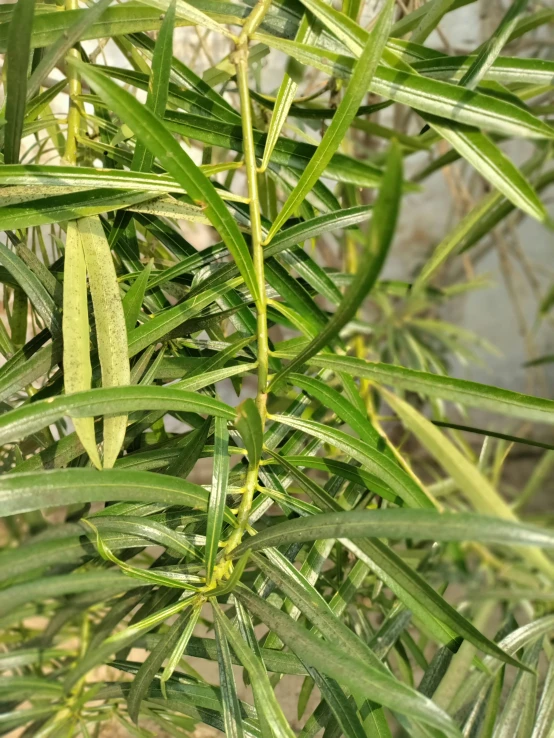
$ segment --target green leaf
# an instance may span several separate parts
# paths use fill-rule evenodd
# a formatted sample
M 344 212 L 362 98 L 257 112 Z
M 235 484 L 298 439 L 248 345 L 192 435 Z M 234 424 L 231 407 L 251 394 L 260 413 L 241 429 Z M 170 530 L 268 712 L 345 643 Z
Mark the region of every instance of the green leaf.
M 425 119 L 432 125 L 433 129 L 452 145 L 454 149 L 512 203 L 523 211 L 541 222 L 547 221 L 548 214 L 535 189 L 529 182 L 525 176 L 500 149 L 486 135 L 475 129 L 445 122 L 428 115 Z M 423 282 L 421 276 L 417 280 L 414 290 Z
M 22 244 L 18 244 L 16 251 L 17 255 L 20 257 L 39 280 L 53 300 L 57 307 L 62 307 L 63 297 L 62 285 L 35 253 Z
M 494 643 L 485 637 L 453 608 L 394 552 L 384 544 L 377 540 L 357 540 L 356 544 L 342 538 L 344 545 L 372 570 L 425 625 L 431 631 L 439 642 L 449 644 L 457 632 L 483 651 L 513 665 L 520 665 Z M 320 508 L 340 511 L 338 503 L 327 495 L 322 496 L 316 491 L 315 500 Z M 313 488 L 314 482 L 304 488 L 310 495 Z M 279 457 L 282 462 L 285 457 Z
M 303 201 L 308 193 L 322 174 L 334 153 L 339 147 L 367 91 L 380 59 L 391 26 L 393 14 L 393 2 L 389 0 L 381 12 L 379 19 L 369 36 L 364 49 L 354 69 L 344 97 L 313 157 L 273 223 L 267 237 L 267 243 Z
M 153 260 L 150 260 L 123 298 L 122 303 L 125 319 L 126 331 L 128 333 L 135 328 L 140 314 L 144 299 L 145 294 L 153 264 Z
M 273 460 L 265 463 L 273 463 L 282 465 L 293 477 L 313 500 L 318 503 L 324 499 L 324 507 L 329 508 L 328 504 L 333 498 L 323 488 L 296 467 L 302 467 L 316 469 L 360 485 L 378 494 L 385 499 L 395 503 L 400 499 L 377 477 L 360 468 L 355 467 L 350 464 L 321 457 L 303 456 L 281 456 L 271 451 L 267 451 L 273 456 Z M 421 496 L 422 507 L 432 508 L 433 504 L 429 499 Z M 408 506 L 414 506 L 407 501 Z M 335 509 L 331 503 L 330 509 Z
M 133 97 L 114 83 L 101 72 L 89 65 L 80 63 L 75 65 L 84 78 L 92 85 L 115 113 L 135 132 L 137 136 L 154 155 L 158 157 L 167 170 L 185 189 L 193 199 L 206 203 L 206 215 L 219 233 L 233 257 L 254 299 L 258 299 L 258 291 L 251 257 L 241 232 L 218 194 L 216 189 L 151 111 L 144 107 Z
M 167 105 L 169 84 L 173 51 L 173 37 L 176 12 L 176 0 L 163 7 L 168 9 L 164 17 L 162 26 L 159 32 L 152 60 L 152 70 L 149 82 L 146 106 L 157 118 L 162 119 Z M 131 171 L 149 172 L 154 162 L 154 154 L 148 150 L 144 142 L 138 141 L 135 146 L 131 167 Z M 187 6 L 183 0 L 179 0 L 180 5 Z
M 71 469 L 45 471 L 6 475 L 0 477 L 0 509 L 2 516 L 21 513 L 44 508 L 97 501 L 101 502 L 111 500 L 164 503 L 170 505 L 180 505 L 206 510 L 208 505 L 208 494 L 202 487 L 183 480 L 149 472 L 120 469 L 98 471 L 89 469 L 69 468 Z
M 66 596 L 72 594 L 92 593 L 97 595 L 97 599 L 105 599 L 145 584 L 114 572 L 100 571 L 102 572 L 89 571 L 83 574 L 63 575 L 47 577 L 38 582 L 34 581 L 13 586 L 0 592 L 0 615 L 3 615 L 28 603 Z
M 212 484 L 210 493 L 206 534 L 205 561 L 207 582 L 211 581 L 212 575 L 221 535 L 227 490 L 229 469 L 229 434 L 226 420 L 222 418 L 216 418 L 215 424 Z
M 520 663 L 477 630 L 474 626 L 451 606 L 419 575 L 412 569 L 394 552 L 384 544 L 377 540 L 352 543 L 343 539 L 345 546 L 371 569 L 396 595 L 403 604 L 417 617 L 439 642 L 450 644 L 457 633 L 483 651 L 506 663 L 522 668 Z
M 185 436 L 183 441 L 179 443 L 179 454 L 168 466 L 167 471 L 167 475 L 186 478 L 192 471 L 202 452 L 209 434 L 211 425 L 211 418 L 207 418 L 201 426 Z
M 306 675 L 306 670 L 299 660 L 292 654 L 271 649 L 258 648 L 259 655 L 267 669 L 279 674 Z M 192 636 L 185 650 L 185 654 L 212 661 L 217 660 L 217 647 L 214 639 L 208 638 L 200 638 Z M 163 637 L 156 634 L 146 636 L 144 645 L 150 649 L 155 648 Z M 241 662 L 235 652 L 231 650 L 231 660 L 233 664 L 240 666 Z
M 167 656 L 173 651 L 180 637 L 183 628 L 190 614 L 186 611 L 180 614 L 167 633 L 159 637 L 158 641 L 138 670 L 131 683 L 129 692 L 127 696 L 127 704 L 130 717 L 134 722 L 138 723 L 140 707 L 142 702 L 146 696 L 153 681 Z
M 551 657 L 549 662 L 548 671 L 543 686 L 539 704 L 537 710 L 536 719 L 532 734 L 532 738 L 547 738 L 554 719 L 554 662 Z
M 236 686 L 232 665 L 231 654 L 228 641 L 219 618 L 214 618 L 214 624 L 215 638 L 217 649 L 217 657 L 219 669 L 219 676 L 221 688 L 224 721 L 225 725 L 225 735 L 231 738 L 241 738 L 244 734 L 241 714 L 240 703 L 237 695 Z
M 499 432 L 472 427 L 444 421 L 438 421 L 434 420 L 433 424 L 439 427 L 449 428 L 466 432 L 498 438 L 509 441 L 513 443 L 519 443 L 545 449 L 554 450 L 554 445 L 549 444 L 534 440 L 508 434 L 499 433 Z
M 128 349 L 129 357 L 133 357 L 142 350 L 171 332 L 196 315 L 220 297 L 236 287 L 243 279 L 237 278 L 212 289 L 208 289 L 171 308 L 163 310 L 155 314 L 150 320 L 130 331 L 128 338 Z
M 241 126 L 233 125 L 216 119 L 180 112 L 175 112 L 167 110 L 165 118 L 165 125 L 169 130 L 205 143 L 243 153 L 244 145 Z M 324 176 L 336 181 L 350 183 L 363 187 L 378 187 L 381 179 L 381 170 L 376 166 L 367 162 L 361 162 L 340 153 L 335 153 L 331 158 L 324 172 Z M 297 170 L 303 171 L 312 159 L 317 147 L 311 144 L 297 141 L 282 137 L 277 141 L 271 157 L 272 163 L 290 170 L 297 177 Z M 262 157 L 267 135 L 255 129 L 252 134 L 257 157 Z
M 304 661 L 324 674 L 332 677 L 355 693 L 361 693 L 398 712 L 416 717 L 425 723 L 443 731 L 446 735 L 459 737 L 460 732 L 451 719 L 430 701 L 381 671 L 344 653 L 332 643 L 322 641 L 299 625 L 288 616 L 241 586 L 237 590 L 237 595 L 251 612 L 257 616 L 272 630 L 276 632 L 286 645 Z
M 395 37 L 401 37 L 414 30 L 429 11 L 429 2 L 425 5 L 420 6 L 411 12 L 405 15 L 398 21 L 394 24 L 391 35 Z M 455 0 L 449 10 L 454 10 L 472 3 L 476 0 Z M 442 0 L 434 0 L 434 3 L 440 3 Z
M 15 254 L 4 244 L 0 244 L 0 263 L 4 265 L 13 276 L 23 291 L 28 297 L 38 314 L 55 339 L 61 334 L 61 317 L 58 309 L 49 293 L 37 277 L 25 264 L 20 257 Z
M 502 135 L 536 139 L 549 139 L 553 137 L 552 128 L 520 106 L 488 94 L 466 90 L 455 85 L 414 74 L 379 65 L 370 84 L 371 92 L 425 113 Z M 326 49 L 297 43 L 258 32 L 253 37 L 297 59 L 303 63 L 344 79 L 350 78 L 355 60 L 350 57 L 340 55 Z
M 471 407 L 489 410 L 503 415 L 550 424 L 554 423 L 554 401 L 544 398 L 531 396 L 492 386 L 406 368 L 389 364 L 372 362 L 352 357 L 343 357 L 322 355 L 309 360 L 308 364 L 318 367 L 346 373 L 373 381 L 433 397 L 437 397 Z M 277 352 L 278 356 L 289 357 L 286 352 Z
M 276 547 L 286 544 L 324 539 L 346 538 L 355 539 L 359 537 L 447 541 L 476 541 L 501 545 L 534 546 L 542 548 L 554 548 L 554 534 L 546 529 L 496 517 L 465 513 L 442 513 L 424 510 L 385 509 L 353 512 L 342 511 L 295 519 L 275 525 L 244 542 L 231 553 L 234 558 L 248 550 L 255 551 L 270 547 Z
M 205 27 L 211 30 L 228 37 L 233 38 L 232 34 L 228 30 L 225 26 L 213 20 L 210 16 L 184 0 L 142 0 L 145 4 L 159 9 L 169 14 L 174 3 L 175 5 L 173 12 L 177 18 L 186 21 L 192 25 Z
M 297 92 L 298 86 L 297 82 L 285 71 L 273 108 L 261 164 L 261 171 L 267 169 L 274 149 L 287 118 Z M 305 16 L 301 22 L 295 40 L 298 42 L 309 42 L 314 34 L 314 29 Z
M 0 444 L 21 439 L 67 416 L 76 418 L 107 414 L 122 413 L 144 409 L 152 410 L 156 409 L 203 413 L 224 417 L 230 420 L 234 419 L 234 410 L 227 405 L 209 397 L 169 386 L 165 387 L 145 386 L 126 386 L 128 387 L 94 389 L 69 395 L 61 395 L 21 406 L 0 416 Z
M 26 104 L 27 86 L 27 77 L 31 46 L 31 35 L 35 5 L 35 0 L 18 0 L 15 6 L 9 28 L 8 42 L 6 51 L 9 58 L 9 62 L 7 70 L 5 92 L 6 96 L 5 107 L 6 126 L 4 132 L 4 161 L 8 164 L 19 163 L 20 148 Z
M 359 409 L 349 402 L 336 390 L 331 387 L 325 381 L 300 374 L 294 374 L 288 378 L 291 383 L 303 389 L 320 401 L 325 408 L 331 409 L 353 430 L 365 441 L 382 451 L 383 439 L 368 419 L 366 413 L 362 413 Z M 383 453 L 387 453 L 386 445 Z
M 259 658 L 228 619 L 220 610 L 214 599 L 212 605 L 213 614 L 225 636 L 248 672 L 254 692 L 261 697 L 260 701 L 256 700 L 256 704 L 262 708 L 269 723 L 274 733 L 277 738 L 293 738 L 294 734 L 289 725 L 276 698 L 271 684 Z
M 247 399 L 241 404 L 237 410 L 237 416 L 235 422 L 235 426 L 241 435 L 246 449 L 250 468 L 257 468 L 261 457 L 263 441 L 263 426 L 260 414 L 255 402 L 251 399 Z
M 410 430 L 435 458 L 438 462 L 456 482 L 458 487 L 467 498 L 475 509 L 483 513 L 493 514 L 511 521 L 517 521 L 516 515 L 476 466 L 471 463 L 432 423 L 408 404 L 390 392 L 382 390 L 385 399 L 401 419 L 405 427 Z M 548 575 L 554 574 L 554 565 L 540 551 L 534 550 L 523 554 L 528 561 Z
M 551 79 L 554 68 L 553 62 L 545 59 L 539 59 L 515 57 L 497 57 L 485 72 L 484 79 L 505 84 L 509 84 L 515 82 L 540 85 L 549 83 Z M 452 80 L 461 80 L 477 58 L 471 56 L 440 56 L 424 57 L 411 65 L 414 70 L 426 76 Z
M 393 239 L 399 211 L 402 177 L 402 162 L 399 147 L 393 143 L 390 153 L 387 166 L 378 198 L 374 207 L 372 221 L 363 255 L 360 259 L 358 269 L 338 308 L 323 330 L 309 343 L 307 347 L 276 375 L 270 387 L 277 387 L 288 373 L 299 367 L 337 337 L 341 329 L 354 318 L 358 310 L 373 287 L 381 271 Z M 379 23 L 375 28 L 375 32 L 380 28 Z M 368 44 L 374 44 L 372 39 Z
M 161 27 L 162 21 L 159 10 L 138 5 L 134 3 L 128 7 L 120 6 L 105 9 L 101 19 L 95 20 L 80 36 L 80 40 L 102 38 L 145 31 L 157 30 Z M 67 10 L 62 13 L 44 13 L 36 14 L 32 25 L 31 48 L 39 48 L 48 47 L 57 42 L 61 35 L 73 28 L 75 24 L 86 16 L 88 9 Z M 1 22 L 0 27 L 0 53 L 6 53 L 10 36 L 10 22 Z M 176 25 L 187 25 L 186 21 L 179 20 Z
M 28 100 L 37 93 L 43 81 L 65 55 L 86 33 L 91 26 L 98 21 L 112 0 L 100 0 L 82 12 L 74 23 L 61 33 L 54 43 L 49 44 L 39 63 L 30 76 L 27 87 L 27 96 Z
M 434 0 L 426 10 L 426 12 L 417 26 L 413 31 L 410 38 L 411 42 L 416 43 L 423 43 L 440 22 L 445 14 L 452 10 L 454 5 L 454 0 Z
M 186 593 L 180 601 L 157 610 L 137 622 L 132 622 L 129 626 L 119 630 L 101 642 L 94 648 L 90 648 L 67 675 L 65 679 L 64 687 L 67 692 L 86 674 L 93 668 L 107 659 L 110 655 L 130 646 L 142 636 L 171 617 L 191 605 L 194 594 Z M 125 577 L 126 581 L 130 582 L 137 586 L 138 581 Z
M 64 267 L 65 273 L 63 296 L 63 341 L 64 387 L 67 394 L 90 390 L 92 379 L 92 368 L 90 356 L 90 334 L 88 313 L 86 268 L 85 257 L 77 224 L 72 221 L 67 227 Z M 96 468 L 100 469 L 102 465 L 97 448 L 93 416 L 74 419 L 74 426 L 80 441 Z
M 431 504 L 425 493 L 413 479 L 389 458 L 364 441 L 355 438 L 342 431 L 314 421 L 302 419 L 287 415 L 268 416 L 273 420 L 308 434 L 334 446 L 361 463 L 363 467 L 385 484 L 410 506 L 419 507 L 425 507 Z
M 525 10 L 529 0 L 516 0 L 510 6 L 499 25 L 491 36 L 483 46 L 475 59 L 460 81 L 460 85 L 470 89 L 474 89 L 485 75 L 487 71 L 492 65 L 511 35 L 517 24 L 519 17 Z
M 134 190 L 138 192 L 149 192 L 151 195 L 173 193 L 185 194 L 187 190 L 170 175 L 157 173 L 128 171 L 120 169 L 97 169 L 89 167 L 78 167 L 39 165 L 0 165 L 0 184 L 24 187 L 33 194 L 41 194 L 45 198 L 50 187 L 58 188 L 67 186 L 69 191 L 73 189 L 101 189 Z M 221 195 L 225 198 L 226 192 L 220 190 Z M 105 198 L 108 193 L 101 193 Z
M 197 624 L 201 613 L 202 602 L 201 600 L 193 606 L 188 618 L 182 629 L 178 640 L 168 660 L 161 677 L 160 682 L 162 693 L 167 699 L 166 687 L 166 683 L 172 676 L 182 657 L 188 643 Z

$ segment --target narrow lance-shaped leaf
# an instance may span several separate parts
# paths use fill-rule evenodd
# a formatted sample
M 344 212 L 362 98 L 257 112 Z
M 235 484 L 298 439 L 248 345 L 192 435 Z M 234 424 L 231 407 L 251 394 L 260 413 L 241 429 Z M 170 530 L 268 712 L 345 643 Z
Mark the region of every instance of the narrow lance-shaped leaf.
M 261 456 L 263 441 L 263 427 L 261 417 L 255 402 L 251 399 L 247 399 L 238 408 L 235 426 L 241 435 L 247 452 L 250 467 L 254 468 L 258 466 Z
M 90 333 L 88 313 L 86 266 L 84 253 L 76 222 L 70 221 L 67 228 L 64 268 L 63 311 L 63 352 L 65 393 L 69 394 L 91 389 L 92 370 L 90 356 Z M 74 424 L 78 437 L 94 465 L 100 469 L 102 465 L 98 454 L 93 417 L 74 418 Z
M 449 12 L 454 5 L 455 0 L 433 0 L 428 5 L 426 12 L 412 34 L 410 40 L 415 43 L 423 43 L 439 24 L 445 14 Z
M 333 155 L 340 145 L 366 93 L 381 57 L 392 22 L 394 4 L 391 0 L 387 0 L 378 21 L 370 34 L 366 45 L 355 67 L 344 97 L 331 122 L 317 150 L 275 220 L 267 237 L 268 243 L 288 218 L 303 201 L 323 172 Z
M 392 458 L 394 458 L 392 453 L 385 443 L 384 439 L 373 426 L 367 417 L 367 411 L 360 409 L 350 402 L 337 390 L 329 386 L 329 383 L 317 378 L 300 374 L 289 376 L 289 382 L 301 388 L 320 401 L 323 406 L 332 410 L 353 430 L 364 440 Z
M 93 23 L 97 22 L 113 0 L 99 0 L 95 4 L 88 8 L 67 30 L 63 31 L 55 42 L 50 45 L 31 75 L 27 87 L 27 97 L 28 101 L 38 91 L 43 81 L 65 55 L 83 36 Z
M 130 385 L 130 368 L 127 347 L 127 335 L 124 315 L 117 278 L 109 245 L 99 217 L 92 217 L 78 221 L 78 227 L 87 266 L 94 309 L 98 350 L 102 372 L 102 383 L 105 388 Z M 112 468 L 123 443 L 127 421 L 127 414 L 121 415 L 109 415 L 104 418 L 104 444 L 103 463 L 106 468 Z
M 399 209 L 402 181 L 402 161 L 399 147 L 393 143 L 390 152 L 387 166 L 378 198 L 376 202 L 364 252 L 359 262 L 359 266 L 355 276 L 333 317 L 303 351 L 296 357 L 274 378 L 272 385 L 275 389 L 289 372 L 299 367 L 337 337 L 341 329 L 354 317 L 378 278 L 394 236 Z
M 280 611 L 241 585 L 237 588 L 236 593 L 248 609 L 256 615 L 288 645 L 302 660 L 346 686 L 356 694 L 363 694 L 396 711 L 415 717 L 425 723 L 441 730 L 448 736 L 459 738 L 460 733 L 452 720 L 429 700 L 381 671 L 344 653 L 332 643 L 324 642 L 294 621 L 286 614 Z
M 56 306 L 62 307 L 63 298 L 62 297 L 63 292 L 61 283 L 56 278 L 34 252 L 22 244 L 18 244 L 16 251 L 18 256 L 20 257 L 39 280 L 53 300 Z
M 409 505 L 416 507 L 423 507 L 432 506 L 432 503 L 423 490 L 408 474 L 389 458 L 364 441 L 358 439 L 340 430 L 318 422 L 288 415 L 269 416 L 277 422 L 282 423 L 334 446 L 358 461 L 380 481 L 386 485 Z
M 548 215 L 535 190 L 524 175 L 503 152 L 499 147 L 480 131 L 453 121 L 448 121 L 425 113 L 423 117 L 436 132 L 450 143 L 456 151 L 496 188 L 518 207 L 540 221 L 545 221 Z M 411 74 L 415 72 L 412 67 L 385 49 L 384 57 L 392 66 Z
M 171 65 L 173 50 L 173 35 L 177 0 L 173 0 L 169 4 L 160 30 L 157 39 L 152 62 L 152 70 L 146 103 L 146 107 L 158 118 L 162 118 L 167 104 Z M 135 147 L 131 170 L 150 172 L 154 159 L 154 154 L 148 150 L 144 142 L 138 141 Z
M 127 703 L 130 717 L 136 723 L 138 722 L 141 702 L 145 697 L 155 677 L 167 656 L 173 651 L 179 639 L 183 628 L 189 618 L 189 613 L 184 611 L 171 626 L 168 632 L 163 635 L 140 667 L 131 684 L 127 699 Z
M 167 475 L 185 478 L 190 474 L 201 455 L 210 431 L 211 423 L 211 419 L 207 418 L 201 426 L 185 437 L 185 441 L 179 448 L 180 453 L 176 457 L 169 465 L 167 469 Z
M 35 0 L 19 0 L 15 6 L 9 29 L 7 55 L 10 61 L 7 68 L 5 113 L 6 121 L 4 152 L 4 160 L 6 164 L 18 163 L 26 103 L 27 77 L 31 46 L 31 37 L 35 4 Z
M 212 599 L 212 606 L 214 617 L 218 622 L 222 631 L 249 674 L 254 691 L 264 699 L 256 700 L 256 704 L 262 708 L 272 728 L 276 738 L 293 738 L 294 734 L 287 721 L 278 702 L 264 667 L 260 660 L 229 620 L 221 611 L 216 601 Z
M 151 386 L 130 386 L 110 388 L 101 388 L 39 400 L 19 407 L 0 416 L 0 444 L 22 439 L 67 416 L 74 418 L 86 417 L 94 415 L 124 414 L 138 410 L 153 410 L 193 412 L 225 417 L 231 421 L 235 416 L 234 408 L 210 397 L 170 386 L 163 387 Z M 223 370 L 222 376 L 229 375 L 229 370 Z M 202 386 L 202 377 L 198 381 Z
M 217 656 L 221 689 L 222 693 L 223 714 L 225 726 L 225 735 L 231 738 L 241 738 L 244 734 L 242 723 L 240 704 L 236 690 L 236 685 L 233 670 L 229 644 L 219 618 L 215 618 L 214 623 L 215 637 L 217 648 Z
M 153 260 L 150 260 L 146 266 L 134 282 L 123 298 L 122 303 L 125 319 L 125 324 L 127 333 L 134 329 L 138 320 L 143 303 L 145 293 L 153 264 Z
M 460 85 L 470 89 L 474 89 L 485 75 L 509 39 L 518 22 L 519 17 L 525 10 L 529 0 L 515 0 L 509 7 L 501 22 L 493 34 L 483 46 L 477 57 L 473 62 L 460 81 Z
M 423 112 L 443 118 L 503 135 L 537 139 L 550 139 L 554 137 L 551 127 L 529 111 L 509 101 L 480 92 L 473 92 L 449 83 L 379 65 L 370 83 L 370 91 Z M 297 59 L 302 63 L 347 80 L 351 75 L 355 60 L 348 56 L 340 55 L 323 48 L 311 46 L 257 32 L 254 38 Z M 357 56 L 360 52 L 359 44 L 352 52 Z
M 503 151 L 484 134 L 478 130 L 441 120 L 426 114 L 426 119 L 436 132 L 452 145 L 455 150 L 498 190 L 515 205 L 532 217 L 542 222 L 547 220 L 548 214 L 535 189 L 520 170 Z M 424 283 L 419 276 L 413 291 Z
M 262 171 L 266 169 L 270 162 L 273 151 L 288 116 L 298 88 L 297 82 L 290 76 L 288 72 L 285 72 L 274 105 L 268 130 L 261 166 Z M 305 15 L 301 23 L 296 36 L 296 41 L 304 43 L 310 42 L 314 34 L 312 25 Z
M 59 338 L 61 331 L 61 320 L 58 308 L 47 290 L 35 274 L 30 270 L 22 259 L 11 251 L 6 245 L 0 243 L 0 261 L 13 276 L 24 294 L 28 297 L 36 311 L 54 338 Z
M 212 484 L 210 496 L 206 534 L 205 560 L 206 572 L 206 581 L 210 583 L 212 575 L 221 535 L 227 490 L 229 467 L 229 434 L 226 420 L 222 418 L 216 418 L 215 425 L 214 450 Z
M 486 513 L 491 513 L 508 520 L 517 521 L 517 516 L 478 469 L 426 418 L 405 402 L 390 392 L 382 390 L 384 397 L 401 419 L 406 428 L 412 431 L 418 439 L 429 451 L 457 483 L 461 490 L 477 510 Z M 523 556 L 533 565 L 549 576 L 554 573 L 554 565 L 540 550 L 522 551 Z
M 82 521 L 87 532 L 93 534 L 95 546 L 102 559 L 114 564 L 127 576 L 138 581 L 147 582 L 151 584 L 172 588 L 196 591 L 198 587 L 187 582 L 184 577 L 173 577 L 167 573 L 153 569 L 145 569 L 135 566 L 118 558 L 109 547 L 94 524 L 88 518 Z
M 549 663 L 548 670 L 543 686 L 540 701 L 537 710 L 536 719 L 531 738 L 547 738 L 552 726 L 554 723 L 554 659 L 551 658 Z
M 175 178 L 196 201 L 206 203 L 206 214 L 223 239 L 234 259 L 254 299 L 258 299 L 258 290 L 255 278 L 252 260 L 245 241 L 236 223 L 224 204 L 213 185 L 181 147 L 165 127 L 152 112 L 145 108 L 131 95 L 113 82 L 99 70 L 89 65 L 78 63 L 77 67 L 82 76 L 88 81 L 116 114 L 135 132 L 137 136 L 162 163 L 170 174 Z
M 144 4 L 169 12 L 172 4 L 175 3 L 176 7 L 175 11 L 178 18 L 185 20 L 195 26 L 202 26 L 225 36 L 232 38 L 232 34 L 225 26 L 211 18 L 209 14 L 205 13 L 198 8 L 184 0 L 144 0 Z
M 388 364 L 363 360 L 353 357 L 326 355 L 311 358 L 307 363 L 320 368 L 326 368 L 364 378 L 380 383 L 459 403 L 471 407 L 485 409 L 511 417 L 550 424 L 554 424 L 554 401 L 546 398 L 532 396 L 493 386 Z M 278 356 L 286 358 L 291 355 L 287 352 L 276 352 Z
M 53 507 L 98 501 L 119 501 L 152 502 L 186 506 L 206 510 L 208 503 L 208 495 L 204 489 L 198 485 L 182 480 L 154 473 L 121 469 L 104 470 L 100 472 L 90 469 L 69 468 L 61 470 L 54 470 L 8 475 L 3 475 L 0 479 L 0 512 L 3 516 L 22 513 L 47 507 Z
M 150 110 L 157 118 L 162 119 L 167 105 L 173 50 L 173 36 L 175 21 L 175 12 L 176 0 L 172 1 L 169 5 L 157 38 L 152 61 L 152 69 L 150 78 L 148 82 L 148 92 L 145 107 Z M 144 141 L 140 140 L 136 142 L 130 169 L 139 172 L 150 172 L 154 162 L 154 154 L 145 146 Z M 121 211 L 116 215 L 109 239 L 112 248 L 129 223 L 131 216 L 129 211 Z
M 161 677 L 161 688 L 164 695 L 167 699 L 166 684 L 173 674 L 179 663 L 184 653 L 199 619 L 201 613 L 202 601 L 194 605 L 183 628 L 177 643 L 167 662 Z
M 424 510 L 386 509 L 348 512 L 325 513 L 291 520 L 275 525 L 244 542 L 231 553 L 233 557 L 241 556 L 246 550 L 258 550 L 298 542 L 304 542 L 322 539 L 373 537 L 399 539 L 412 538 L 416 540 L 457 541 L 471 540 L 502 545 L 518 545 L 554 548 L 554 533 L 542 528 L 496 517 L 465 513 L 448 514 Z

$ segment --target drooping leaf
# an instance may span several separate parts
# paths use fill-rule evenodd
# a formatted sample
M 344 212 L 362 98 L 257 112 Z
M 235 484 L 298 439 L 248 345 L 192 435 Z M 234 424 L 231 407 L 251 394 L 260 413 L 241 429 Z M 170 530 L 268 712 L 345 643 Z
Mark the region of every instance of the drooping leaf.
M 110 106 L 135 132 L 148 149 L 163 162 L 169 173 L 183 186 L 193 199 L 206 204 L 206 214 L 220 234 L 232 255 L 252 295 L 256 300 L 258 293 L 251 257 L 243 237 L 235 222 L 223 203 L 215 188 L 165 128 L 164 124 L 159 122 L 151 111 L 143 107 L 128 93 L 124 91 L 98 70 L 89 65 L 79 64 L 77 68 L 84 78 L 88 80 Z
M 85 257 L 94 309 L 97 343 L 102 373 L 102 386 L 106 388 L 115 388 L 130 385 L 130 370 L 127 346 L 127 336 L 124 313 L 114 266 L 109 245 L 99 218 L 92 217 L 78 221 L 78 230 Z M 108 414 L 104 419 L 104 429 L 103 464 L 107 469 L 112 467 L 121 449 L 127 422 L 127 415 Z
M 92 368 L 90 356 L 90 331 L 88 317 L 87 284 L 85 257 L 78 228 L 74 221 L 68 223 L 65 253 L 65 275 L 63 297 L 63 339 L 64 385 L 66 394 L 89 390 L 91 386 L 92 376 Z M 102 465 L 98 454 L 93 416 L 74 419 L 75 430 L 94 465 L 100 469 Z

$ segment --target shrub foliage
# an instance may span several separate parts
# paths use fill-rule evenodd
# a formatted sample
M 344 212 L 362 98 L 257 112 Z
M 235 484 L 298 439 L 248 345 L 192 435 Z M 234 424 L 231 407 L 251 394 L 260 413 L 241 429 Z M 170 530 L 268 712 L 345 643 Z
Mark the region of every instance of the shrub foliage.
M 476 338 L 435 316 L 450 299 L 476 284 L 436 282 L 443 265 L 489 239 L 495 228 L 518 214 L 551 226 L 540 194 L 554 179 L 548 160 L 554 131 L 548 120 L 554 62 L 517 52 L 554 20 L 547 3 L 511 1 L 487 40 L 467 56 L 441 51 L 440 22 L 473 0 L 328 3 L 324 0 L 134 0 L 127 3 L 20 0 L 0 7 L 0 50 L 4 55 L 0 229 L 6 234 L 0 249 L 4 314 L 0 326 L 0 440 L 3 448 L 0 502 L 6 546 L 0 556 L 1 734 L 20 729 L 26 737 L 97 736 L 115 719 L 132 735 L 186 735 L 200 722 L 235 738 L 388 737 L 549 738 L 554 718 L 552 528 L 529 514 L 528 503 L 552 467 L 552 453 L 534 426 L 554 424 L 554 401 L 451 377 L 452 357 L 473 358 Z M 401 218 L 422 201 L 430 178 L 457 171 L 461 161 L 486 186 L 425 259 L 411 283 L 383 279 L 382 273 Z M 530 484 L 510 499 L 497 483 L 510 442 L 540 454 Z M 493 413 L 498 432 L 467 425 L 466 412 Z M 517 165 L 505 152 L 505 142 L 525 141 L 528 160 Z M 296 716 L 277 697 L 300 682 Z M 205 681 L 204 661 L 218 664 L 218 686 Z

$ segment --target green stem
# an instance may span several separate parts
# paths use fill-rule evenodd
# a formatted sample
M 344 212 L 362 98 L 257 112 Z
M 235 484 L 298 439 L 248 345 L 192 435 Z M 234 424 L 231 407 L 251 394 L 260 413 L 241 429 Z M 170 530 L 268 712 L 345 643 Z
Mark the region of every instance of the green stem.
M 270 5 L 271 0 L 260 0 L 246 21 L 239 37 L 233 59 L 236 69 L 240 100 L 244 147 L 244 161 L 247 180 L 251 230 L 252 252 L 256 282 L 258 286 L 259 298 L 256 302 L 258 363 L 256 404 L 262 420 L 262 426 L 265 427 L 267 393 L 268 359 L 267 299 L 265 286 L 263 240 L 260 202 L 258 188 L 258 171 L 253 138 L 253 125 L 248 80 L 248 48 L 250 36 L 261 23 Z M 259 463 L 249 465 L 242 499 L 237 514 L 237 526 L 227 541 L 225 547 L 226 555 L 239 545 L 246 530 L 258 479 Z M 213 582 L 229 573 L 230 562 L 224 559 L 213 576 Z
M 256 402 L 263 421 L 265 417 L 265 412 L 268 364 L 267 306 L 265 290 L 264 257 L 262 245 L 263 239 L 261 224 L 261 216 L 257 176 L 258 176 L 252 129 L 253 127 L 248 82 L 248 40 L 236 49 L 234 59 L 237 71 L 237 76 L 241 105 L 241 111 L 244 145 L 244 158 L 247 179 L 251 228 L 251 241 L 255 275 L 260 297 L 256 304 L 257 320 L 258 368 L 258 384 Z

